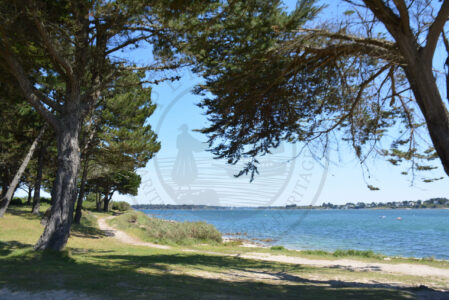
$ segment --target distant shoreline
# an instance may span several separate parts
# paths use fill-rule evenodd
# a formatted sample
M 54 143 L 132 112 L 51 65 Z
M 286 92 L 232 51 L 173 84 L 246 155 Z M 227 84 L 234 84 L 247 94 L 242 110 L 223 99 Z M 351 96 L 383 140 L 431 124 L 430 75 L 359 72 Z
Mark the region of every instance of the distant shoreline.
M 324 203 L 319 206 L 313 206 L 309 205 L 305 206 L 300 206 L 293 204 L 282 206 L 269 206 L 249 207 L 204 205 L 192 204 L 152 204 L 132 205 L 133 208 L 138 209 L 159 209 L 198 210 L 231 210 L 235 209 L 258 210 L 345 210 L 368 209 L 449 209 L 449 199 L 441 197 L 439 198 L 434 198 L 422 201 L 422 200 L 411 201 L 405 200 L 405 201 L 369 203 L 360 202 L 356 203 L 349 203 L 338 205 L 330 203 Z
M 333 210 L 337 211 L 344 210 L 424 210 L 445 209 L 449 209 L 449 207 L 422 207 L 418 208 L 398 207 L 386 207 L 364 208 L 350 208 L 334 209 L 318 207 L 291 208 L 279 207 L 217 207 L 219 208 L 211 207 L 186 207 L 182 206 L 170 207 L 142 207 L 141 205 L 135 206 L 133 204 L 132 208 L 140 210 L 144 209 L 147 210 L 290 210 L 313 210 L 328 211 Z

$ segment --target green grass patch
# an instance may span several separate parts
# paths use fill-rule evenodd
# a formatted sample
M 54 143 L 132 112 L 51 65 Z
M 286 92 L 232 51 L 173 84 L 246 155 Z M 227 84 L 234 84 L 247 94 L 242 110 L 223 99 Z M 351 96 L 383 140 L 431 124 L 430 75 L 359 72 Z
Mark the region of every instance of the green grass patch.
M 283 246 L 273 246 L 269 249 L 278 251 L 282 250 L 285 250 L 285 247 Z
M 218 299 L 326 299 L 414 299 L 414 290 L 397 288 L 387 282 L 406 282 L 413 285 L 436 283 L 433 278 L 399 276 L 374 272 L 358 272 L 337 268 L 324 268 L 247 259 L 238 257 L 190 252 L 185 252 L 178 248 L 165 250 L 126 245 L 111 237 L 89 234 L 97 229 L 94 214 L 85 213 L 81 223 L 80 234 L 73 232 L 70 237 L 67 250 L 61 253 L 33 251 L 32 247 L 42 232 L 43 227 L 39 222 L 39 218 L 28 213 L 29 207 L 9 212 L 0 221 L 0 286 L 14 290 L 36 292 L 51 290 L 62 290 L 73 291 L 108 299 Z M 203 247 L 232 250 L 234 248 L 216 244 Z M 236 274 L 233 280 L 228 279 L 231 274 Z M 118 217 L 128 222 L 124 215 Z M 263 279 L 272 276 L 275 280 Z M 140 223 L 138 215 L 135 221 Z M 361 280 L 366 283 L 354 283 Z M 385 282 L 380 287 L 379 282 Z
M 348 250 L 343 250 L 339 249 L 341 250 L 336 250 L 332 255 L 336 257 L 358 257 L 373 258 L 380 259 L 384 258 L 384 256 L 373 252 L 374 251 L 368 250 L 369 251 L 357 250 L 350 249 Z
M 130 211 L 116 217 L 110 221 L 111 225 L 117 228 L 128 232 L 145 241 L 162 244 L 181 245 L 188 245 L 205 243 L 208 244 L 216 244 L 222 242 L 221 233 L 212 225 L 202 222 L 174 222 L 150 217 L 141 212 L 135 211 Z

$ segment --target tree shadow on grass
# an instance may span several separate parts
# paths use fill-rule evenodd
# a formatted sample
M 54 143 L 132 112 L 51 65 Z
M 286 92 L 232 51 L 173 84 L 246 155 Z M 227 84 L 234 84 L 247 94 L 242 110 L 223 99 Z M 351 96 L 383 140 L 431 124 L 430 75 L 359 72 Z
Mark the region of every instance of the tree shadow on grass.
M 15 241 L 8 241 L 6 242 L 0 241 L 0 256 L 6 256 L 12 253 L 14 250 L 28 248 L 26 247 L 31 247 L 31 245 L 22 243 Z
M 106 237 L 108 236 L 107 232 L 104 231 L 94 226 L 90 226 L 82 224 L 73 224 L 71 228 L 71 233 L 70 231 L 71 236 L 77 236 L 75 237 L 86 238 L 97 239 L 101 238 Z
M 142 256 L 134 255 L 105 255 L 101 253 L 72 257 L 60 254 L 31 251 L 23 255 L 0 259 L 0 285 L 22 290 L 39 291 L 53 289 L 63 289 L 90 294 L 95 296 L 125 299 L 214 299 L 218 298 L 227 299 L 388 299 L 410 299 L 415 297 L 410 289 L 401 289 L 388 285 L 363 284 L 350 282 L 310 280 L 297 275 L 286 274 L 294 270 L 299 275 L 304 267 L 292 265 L 279 265 L 275 268 L 268 262 L 251 260 L 234 257 L 213 256 L 192 254 L 159 254 Z M 174 268 L 182 266 L 195 269 L 203 266 L 218 267 L 226 271 L 239 270 L 247 272 L 276 274 L 283 280 L 288 280 L 290 284 L 281 281 L 277 284 L 252 281 L 234 281 L 205 278 L 172 272 Z
M 42 215 L 33 214 L 31 211 L 31 207 L 23 206 L 21 208 L 11 207 L 8 208 L 7 213 L 8 213 L 15 216 L 19 216 L 29 220 L 41 220 L 42 216 Z M 26 207 L 26 211 L 25 209 Z

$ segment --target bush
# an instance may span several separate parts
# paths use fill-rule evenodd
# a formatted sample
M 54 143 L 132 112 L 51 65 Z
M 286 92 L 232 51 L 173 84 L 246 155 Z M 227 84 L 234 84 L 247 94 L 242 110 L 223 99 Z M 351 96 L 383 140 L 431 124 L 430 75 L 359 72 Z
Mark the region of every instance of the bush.
M 22 201 L 22 198 L 14 197 L 16 198 L 13 198 L 10 202 L 10 206 L 22 206 L 24 205 L 24 201 Z
M 273 246 L 269 249 L 279 251 L 281 250 L 285 250 L 284 246 Z
M 325 256 L 332 255 L 332 253 L 322 250 L 301 250 L 302 255 L 303 254 L 312 255 L 321 256 Z
M 371 250 L 367 251 L 359 250 L 354 250 L 350 249 L 348 250 L 336 250 L 333 254 L 333 256 L 338 257 L 350 256 L 354 256 L 370 258 L 383 258 L 383 256 L 372 251 Z
M 131 209 L 131 205 L 128 203 L 123 201 L 120 201 L 116 202 L 112 202 L 112 209 L 115 210 L 123 211 L 127 211 Z
M 51 198 L 44 197 L 40 197 L 40 203 L 46 203 L 51 204 Z
M 202 222 L 177 222 L 159 219 L 150 217 L 141 212 L 133 211 L 118 216 L 111 221 L 112 224 L 123 230 L 128 231 L 146 241 L 159 243 L 178 244 L 186 245 L 200 243 L 222 243 L 221 234 L 213 225 Z

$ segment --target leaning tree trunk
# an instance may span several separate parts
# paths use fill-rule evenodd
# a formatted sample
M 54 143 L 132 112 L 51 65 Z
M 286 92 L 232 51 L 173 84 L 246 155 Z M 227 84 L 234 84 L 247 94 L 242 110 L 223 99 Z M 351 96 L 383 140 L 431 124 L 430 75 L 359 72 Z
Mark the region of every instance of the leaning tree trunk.
M 432 142 L 447 175 L 449 175 L 449 114 L 441 96 L 432 71 L 432 60 L 426 61 L 420 54 L 415 52 L 416 54 L 407 58 L 408 64 L 404 69 L 411 88 L 415 98 L 426 121 L 427 126 Z
M 44 151 L 43 147 L 41 147 L 38 154 L 39 154 L 38 159 L 37 170 L 35 183 L 34 190 L 33 202 L 32 211 L 33 214 L 39 214 L 40 204 L 40 193 L 42 177 L 43 165 L 43 157 Z
M 13 195 L 26 168 L 36 148 L 46 129 L 48 125 L 44 125 L 35 139 L 32 144 L 22 163 L 9 186 L 7 192 L 1 200 L 0 205 L 0 217 L 2 217 L 6 211 L 9 205 Z
M 77 190 L 76 180 L 80 165 L 80 152 L 78 142 L 80 122 L 80 109 L 72 106 L 71 112 L 63 118 L 64 122 L 57 131 L 58 153 L 58 168 L 52 190 L 52 204 L 50 216 L 43 233 L 34 248 L 37 250 L 49 249 L 59 251 L 65 247 L 69 236 L 73 217 L 74 205 L 76 200 Z
M 89 160 L 88 155 L 86 155 L 84 164 L 82 176 L 80 184 L 80 190 L 78 196 L 74 220 L 74 224 L 80 224 L 81 219 L 82 215 L 82 208 L 83 200 L 85 193 L 85 185 L 87 177 L 88 169 L 88 164 Z
M 424 117 L 432 142 L 447 175 L 449 175 L 449 113 L 444 103 L 434 77 L 432 68 L 435 51 L 439 38 L 443 34 L 445 25 L 449 16 L 449 1 L 443 1 L 433 21 L 429 24 L 427 35 L 425 41 L 419 41 L 418 35 L 410 28 L 408 12 L 408 8 L 400 1 L 393 1 L 400 12 L 398 15 L 382 1 L 364 0 L 365 4 L 373 13 L 385 26 L 389 32 L 394 38 L 401 53 L 407 62 L 403 68 L 415 98 Z M 446 49 L 449 53 L 449 47 L 446 40 Z

